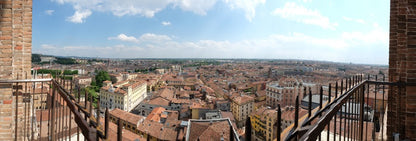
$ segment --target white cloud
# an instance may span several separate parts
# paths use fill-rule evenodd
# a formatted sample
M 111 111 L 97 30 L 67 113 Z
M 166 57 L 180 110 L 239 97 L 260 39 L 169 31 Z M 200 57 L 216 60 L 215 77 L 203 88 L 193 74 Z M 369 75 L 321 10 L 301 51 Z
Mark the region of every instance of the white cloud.
M 286 34 L 273 34 L 264 38 L 232 41 L 224 40 L 208 40 L 186 41 L 180 41 L 173 36 L 150 33 L 146 33 L 139 36 L 132 36 L 125 33 L 120 34 L 114 37 L 109 37 L 108 40 L 118 40 L 120 44 L 113 46 L 61 46 L 63 47 L 47 44 L 43 44 L 39 47 L 34 47 L 33 52 L 47 54 L 69 56 L 76 56 L 130 58 L 266 58 L 301 59 L 324 60 L 348 62 L 386 64 L 388 59 L 388 31 L 385 30 L 376 23 L 367 30 L 346 32 L 326 37 L 317 37 L 297 32 Z
M 192 0 L 178 0 L 180 1 L 175 1 L 175 5 L 180 7 L 182 10 L 186 11 L 190 11 L 200 15 L 206 15 L 206 12 L 210 9 L 216 4 L 217 0 L 196 0 L 198 1 Z
M 289 35 L 272 35 L 271 37 L 277 40 L 284 42 L 299 43 L 303 43 L 318 46 L 332 48 L 344 48 L 349 46 L 349 44 L 342 39 L 336 38 L 318 38 L 306 35 L 300 33 L 295 32 Z
M 121 33 L 123 34 L 120 34 L 116 37 L 108 37 L 108 40 L 117 40 L 126 42 L 141 43 L 158 43 L 172 40 L 169 36 L 165 35 L 159 35 L 151 33 L 146 33 L 137 38 L 133 36 L 126 36 L 128 35 Z
M 54 11 L 55 10 L 45 10 L 45 14 L 50 15 L 52 15 Z
M 60 4 L 71 4 L 75 12 L 72 16 L 67 18 L 70 22 L 78 23 L 82 23 L 89 16 L 94 12 L 111 12 L 114 16 L 137 15 L 146 17 L 151 18 L 157 13 L 168 7 L 168 6 L 177 7 L 184 11 L 189 11 L 199 15 L 206 15 L 208 10 L 209 10 L 220 0 L 116 0 L 118 1 L 112 0 L 52 0 Z M 260 4 L 264 4 L 266 0 L 221 0 L 232 8 L 236 8 L 244 10 L 246 14 L 246 18 L 251 21 L 255 14 L 255 8 Z
M 379 26 L 376 22 L 375 24 L 374 22 L 372 30 L 364 32 L 360 31 L 350 32 L 343 32 L 341 36 L 342 36 L 342 38 L 358 45 L 361 44 L 375 44 L 379 43 L 388 45 L 389 39 L 389 32 L 380 27 Z
M 288 34 L 274 34 L 261 39 L 256 39 L 233 41 L 221 40 L 178 41 L 169 36 L 150 33 L 146 33 L 137 37 L 129 36 L 122 34 L 116 37 L 109 37 L 122 41 L 135 43 L 128 46 L 121 45 L 108 47 L 104 49 L 97 47 L 86 47 L 89 49 L 82 49 L 74 47 L 63 47 L 67 54 L 73 51 L 73 55 L 79 52 L 77 49 L 90 51 L 88 56 L 94 57 L 100 55 L 103 57 L 146 58 L 238 58 L 278 58 L 301 59 L 327 60 L 348 62 L 352 60 L 353 62 L 362 61 L 359 63 L 376 63 L 381 64 L 386 62 L 385 54 L 381 53 L 374 55 L 373 51 L 376 49 L 382 52 L 388 52 L 388 32 L 384 32 L 375 24 L 373 28 L 370 32 L 363 31 L 357 32 L 345 32 L 337 36 L 322 38 L 312 36 L 296 32 Z M 96 49 L 100 51 L 92 51 Z M 373 53 L 373 57 L 369 56 Z M 131 51 L 137 51 L 134 53 Z
M 74 15 L 70 17 L 69 17 L 65 20 L 75 23 L 83 23 L 87 17 L 91 15 L 93 13 L 89 10 L 79 10 L 75 11 Z
M 255 16 L 256 7 L 261 4 L 265 4 L 266 0 L 225 0 L 225 3 L 229 4 L 232 9 L 235 8 L 243 9 L 245 12 L 245 16 L 249 21 L 253 21 L 252 20 Z
M 309 24 L 319 26 L 325 29 L 328 29 L 335 30 L 335 27 L 339 24 L 331 22 L 330 22 L 329 18 L 322 15 L 319 11 L 315 10 L 308 9 L 304 7 L 293 2 L 286 2 L 283 8 L 279 8 L 275 9 L 272 13 L 272 15 L 280 16 L 280 17 L 298 22 L 306 24 Z
M 139 39 L 141 40 L 139 41 L 146 42 L 158 42 L 165 41 L 169 41 L 172 39 L 169 36 L 165 35 L 159 35 L 151 33 L 146 33 L 142 35 L 141 35 Z
M 117 40 L 129 42 L 134 42 L 138 43 L 139 41 L 138 39 L 132 36 L 128 36 L 124 34 L 120 34 L 116 37 L 109 37 L 108 40 Z
M 42 44 L 41 47 L 42 49 L 47 50 L 52 49 L 56 49 L 56 47 L 52 45 L 46 44 Z
M 343 16 L 343 19 L 346 21 L 350 21 L 362 24 L 366 24 L 366 22 L 362 19 L 355 19 Z
M 164 26 L 168 26 L 172 24 L 168 21 L 163 21 L 161 24 Z

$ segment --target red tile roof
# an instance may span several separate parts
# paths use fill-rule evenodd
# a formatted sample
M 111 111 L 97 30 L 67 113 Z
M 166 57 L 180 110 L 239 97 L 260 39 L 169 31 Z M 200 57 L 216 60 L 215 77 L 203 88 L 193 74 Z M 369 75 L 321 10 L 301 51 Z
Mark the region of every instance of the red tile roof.
M 151 113 L 147 116 L 146 120 L 152 121 L 159 122 L 161 117 L 161 113 L 166 110 L 166 109 L 162 107 L 158 107 L 154 109 L 153 109 Z
M 191 121 L 187 124 L 191 124 L 188 127 L 190 128 L 187 136 L 188 136 L 190 141 L 195 141 L 199 139 L 199 140 L 203 141 L 220 140 L 222 137 L 225 141 L 230 140 L 230 128 L 232 127 L 229 122 L 228 119 L 226 120 L 209 120 L 203 121 L 189 120 Z
M 246 95 L 241 95 L 243 96 L 235 96 L 233 99 L 233 101 L 239 105 L 241 105 L 254 101 L 254 98 L 250 96 Z
M 115 117 L 119 118 L 130 123 L 137 125 L 139 122 L 140 121 L 145 119 L 145 117 L 139 115 L 133 114 L 123 110 L 116 108 L 110 111 L 110 115 L 111 115 Z

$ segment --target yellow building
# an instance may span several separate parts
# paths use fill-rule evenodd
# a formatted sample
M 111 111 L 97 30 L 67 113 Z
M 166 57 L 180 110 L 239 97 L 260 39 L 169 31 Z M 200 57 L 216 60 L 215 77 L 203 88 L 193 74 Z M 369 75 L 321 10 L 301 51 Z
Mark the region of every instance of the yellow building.
M 103 112 L 106 107 L 110 109 L 118 108 L 129 112 L 143 100 L 146 98 L 147 94 L 147 88 L 146 90 L 147 85 L 145 81 L 131 80 L 128 81 L 122 81 L 117 83 L 113 85 L 110 81 L 103 81 L 104 85 L 100 90 L 100 96 L 101 112 L 102 110 Z
M 246 95 L 240 95 L 232 98 L 231 106 L 231 110 L 235 118 L 237 125 L 238 128 L 245 126 L 245 122 L 250 113 L 253 111 L 254 107 L 254 98 L 250 96 Z
M 271 141 L 275 139 L 277 135 L 276 132 L 277 128 L 276 124 L 277 112 L 275 109 L 271 109 L 267 107 L 260 107 L 257 111 L 250 114 L 250 120 L 252 127 L 251 136 L 251 140 L 254 141 Z

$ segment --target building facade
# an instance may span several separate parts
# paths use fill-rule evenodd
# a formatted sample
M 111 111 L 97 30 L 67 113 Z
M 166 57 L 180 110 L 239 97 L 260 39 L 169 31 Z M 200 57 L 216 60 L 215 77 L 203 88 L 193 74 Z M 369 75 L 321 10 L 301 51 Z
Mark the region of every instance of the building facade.
M 273 141 L 277 136 L 276 130 L 277 132 L 277 127 L 276 123 L 277 113 L 276 109 L 272 109 L 269 107 L 261 107 L 251 114 L 250 115 L 250 123 L 252 124 L 251 139 L 253 141 Z
M 273 108 L 276 108 L 279 103 L 282 107 L 287 106 L 294 106 L 295 102 L 296 96 L 302 94 L 303 92 L 299 82 L 293 82 L 284 84 L 277 82 L 270 82 L 266 87 L 266 105 L 267 105 Z
M 238 129 L 246 125 L 245 124 L 247 118 L 252 111 L 253 113 L 254 107 L 254 98 L 250 96 L 246 95 L 239 95 L 241 96 L 236 96 L 232 98 L 231 106 L 231 110 L 235 118 L 237 125 Z
M 281 107 L 291 106 L 295 106 L 296 98 L 299 94 L 300 99 L 304 97 L 304 89 L 310 90 L 314 93 L 318 92 L 316 84 L 310 83 L 305 83 L 298 79 L 288 77 L 290 78 L 283 78 L 278 81 L 271 82 L 266 85 L 266 105 L 272 107 L 272 108 L 276 108 L 279 103 Z
M 104 85 L 100 90 L 100 96 L 101 112 L 102 110 L 103 112 L 106 107 L 110 109 L 118 108 L 129 112 L 130 111 L 142 101 L 146 98 L 147 94 L 146 89 L 147 84 L 143 81 L 124 81 L 117 83 L 113 85 L 110 81 L 103 81 Z
M 91 82 L 92 82 L 92 78 L 88 76 L 80 76 L 75 78 L 74 77 L 75 87 L 81 87 L 79 88 L 84 87 L 90 86 Z

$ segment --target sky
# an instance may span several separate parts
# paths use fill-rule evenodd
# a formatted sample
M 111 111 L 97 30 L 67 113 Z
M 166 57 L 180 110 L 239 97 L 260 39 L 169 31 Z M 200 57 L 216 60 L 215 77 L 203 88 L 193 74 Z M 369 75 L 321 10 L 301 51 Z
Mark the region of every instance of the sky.
M 51 55 L 112 58 L 245 58 L 268 59 L 295 59 L 318 60 L 365 64 L 388 64 L 389 18 L 389 0 L 262 0 L 37 0 L 33 2 L 32 52 Z

